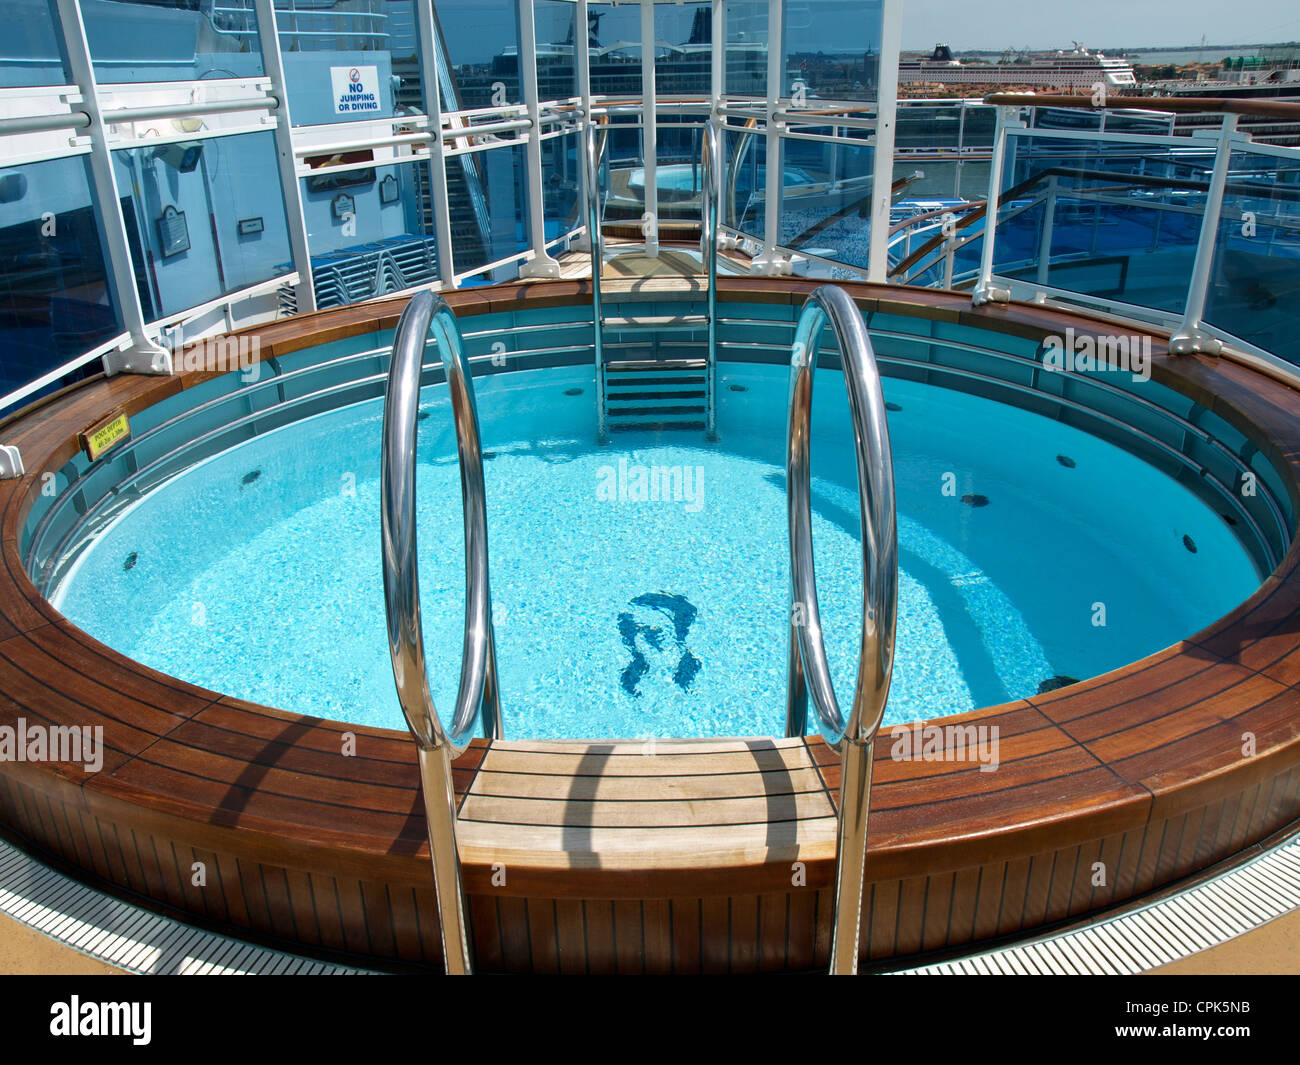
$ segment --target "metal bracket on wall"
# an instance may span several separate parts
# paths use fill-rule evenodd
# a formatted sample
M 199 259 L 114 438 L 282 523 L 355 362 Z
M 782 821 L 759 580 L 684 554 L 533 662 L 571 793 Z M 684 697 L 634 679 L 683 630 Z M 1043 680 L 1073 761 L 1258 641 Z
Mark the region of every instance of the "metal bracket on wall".
M 104 372 L 110 376 L 120 373 L 130 373 L 168 376 L 174 373 L 174 366 L 172 352 L 147 340 L 136 340 L 126 349 L 110 352 L 103 357 Z
M 1198 329 L 1184 327 L 1171 335 L 1168 347 L 1170 353 L 1176 355 L 1204 354 L 1221 355 L 1223 348 L 1222 341 Z

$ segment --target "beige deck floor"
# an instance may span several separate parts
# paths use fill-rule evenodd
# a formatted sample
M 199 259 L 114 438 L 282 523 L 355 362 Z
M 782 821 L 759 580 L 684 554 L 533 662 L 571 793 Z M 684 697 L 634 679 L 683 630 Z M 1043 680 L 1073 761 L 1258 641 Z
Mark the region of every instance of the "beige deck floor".
M 1252 932 L 1186 959 L 1153 970 L 1147 975 L 1265 975 L 1300 974 L 1300 910 L 1296 910 Z M 0 975 L 88 975 L 121 974 L 120 970 L 75 951 L 0 914 Z
M 50 938 L 6 916 L 0 915 L 0 975 L 101 975 L 122 974 L 120 970 L 89 957 Z

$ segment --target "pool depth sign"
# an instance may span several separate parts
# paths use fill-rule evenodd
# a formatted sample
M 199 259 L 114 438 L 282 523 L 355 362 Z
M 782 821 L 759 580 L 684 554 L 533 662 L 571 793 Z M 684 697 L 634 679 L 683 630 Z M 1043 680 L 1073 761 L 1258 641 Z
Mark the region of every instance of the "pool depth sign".
M 129 422 L 125 413 L 119 409 L 107 418 L 94 424 L 79 434 L 79 442 L 91 461 L 95 461 L 112 448 L 130 438 L 131 432 Z
M 330 68 L 335 114 L 379 113 L 380 109 L 378 70 L 376 66 L 342 66 Z

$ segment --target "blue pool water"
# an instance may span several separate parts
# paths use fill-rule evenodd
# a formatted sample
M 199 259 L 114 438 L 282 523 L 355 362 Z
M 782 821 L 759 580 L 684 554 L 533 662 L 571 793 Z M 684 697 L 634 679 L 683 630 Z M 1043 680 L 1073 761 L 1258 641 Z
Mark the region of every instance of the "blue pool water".
M 786 379 L 784 367 L 726 365 L 720 374 L 719 444 L 706 444 L 701 433 L 618 434 L 607 448 L 594 445 L 591 370 L 585 367 L 525 371 L 476 380 L 484 446 L 499 668 L 507 738 L 777 735 L 783 728 L 788 580 L 784 470 Z M 1171 644 L 1231 609 L 1259 585 L 1253 564 L 1222 518 L 1173 481 L 1119 449 L 1037 415 L 937 387 L 886 380 L 899 503 L 900 593 L 896 666 L 886 723 L 938 716 L 1035 694 L 1051 678 L 1086 678 Z M 61 612 L 92 635 L 150 666 L 231 695 L 304 713 L 402 729 L 387 652 L 379 548 L 380 402 L 328 413 L 253 440 L 196 466 L 138 502 L 98 536 L 52 593 Z M 827 645 L 841 702 L 852 695 L 861 580 L 856 483 L 846 400 L 839 371 L 819 371 L 813 415 L 814 533 Z M 422 597 L 432 688 L 440 708 L 451 707 L 459 672 L 464 586 L 459 474 L 444 386 L 426 390 L 418 479 Z M 637 499 L 640 476 L 662 482 L 661 499 Z

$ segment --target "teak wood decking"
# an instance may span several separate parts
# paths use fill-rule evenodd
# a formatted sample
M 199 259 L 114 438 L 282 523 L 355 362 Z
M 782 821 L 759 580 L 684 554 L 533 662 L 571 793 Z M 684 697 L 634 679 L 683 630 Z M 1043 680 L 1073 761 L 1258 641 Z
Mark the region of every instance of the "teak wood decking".
M 413 745 L 405 733 L 352 726 L 247 704 L 159 674 L 103 646 L 62 618 L 36 591 L 20 560 L 19 537 L 44 472 L 76 453 L 78 433 L 116 407 L 131 414 L 210 376 L 192 372 L 169 378 L 124 376 L 80 385 L 0 425 L 0 441 L 21 447 L 28 475 L 0 484 L 0 724 L 103 725 L 107 751 L 101 773 L 55 763 L 0 763 L 0 821 L 45 856 L 156 903 L 244 933 L 401 963 L 439 963 L 439 947 Z M 1297 544 L 1247 603 L 1203 632 L 1125 668 L 1058 691 L 944 720 L 1000 728 L 1000 769 L 981 773 L 976 763 L 891 761 L 887 734 L 877 740 L 861 955 L 869 964 L 1039 927 L 1131 898 L 1231 855 L 1295 819 L 1300 808 L 1300 583 Z M 818 740 L 731 739 L 642 742 L 475 742 L 456 765 L 462 851 L 479 969 L 544 972 L 738 972 L 819 968 L 827 962 L 838 758 Z M 1157 337 L 1154 376 L 1225 418 L 1284 470 L 1294 507 L 1300 470 L 1300 394 L 1228 359 L 1169 358 Z M 943 319 L 1028 336 L 1104 330 L 1093 318 L 1020 305 L 974 309 L 961 294 L 846 284 L 865 309 Z M 401 300 L 289 319 L 258 329 L 262 358 L 396 325 Z M 590 302 L 583 282 L 505 285 L 449 294 L 459 314 Z M 720 278 L 721 301 L 800 303 L 812 283 Z M 355 756 L 342 757 L 345 731 L 356 735 Z M 1257 753 L 1242 755 L 1247 732 Z

